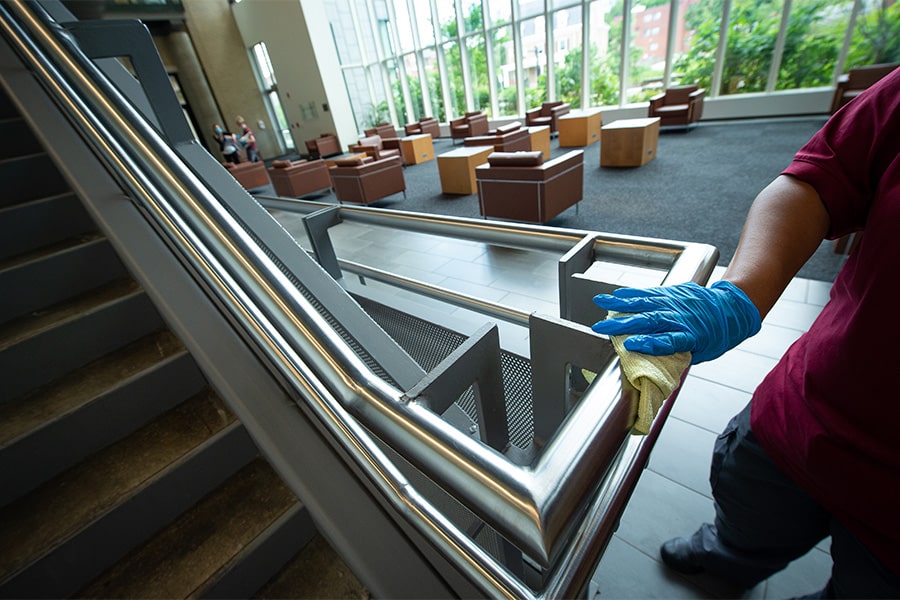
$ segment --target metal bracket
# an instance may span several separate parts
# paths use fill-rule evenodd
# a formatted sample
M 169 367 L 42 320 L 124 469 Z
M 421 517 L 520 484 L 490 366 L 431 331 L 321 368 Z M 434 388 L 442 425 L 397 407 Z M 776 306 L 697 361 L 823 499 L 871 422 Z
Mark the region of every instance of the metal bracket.
M 597 280 L 583 274 L 593 265 L 595 236 L 587 235 L 559 260 L 559 282 L 560 316 L 565 319 L 588 326 L 606 317 L 606 313 L 592 302 L 593 296 L 602 293 L 612 293 L 618 286 Z
M 140 20 L 102 20 L 98 21 L 75 21 L 62 24 L 75 38 L 80 49 L 92 59 L 127 57 L 130 61 L 161 131 L 173 146 L 181 143 L 194 141 L 194 136 L 186 120 L 181 106 L 176 97 L 161 59 L 147 27 Z
M 529 320 L 534 405 L 533 409 L 534 419 L 535 443 L 542 448 L 559 428 L 574 403 L 575 397 L 585 390 L 588 384 L 581 374 L 581 369 L 587 369 L 597 374 L 618 357 L 609 340 L 595 333 L 588 327 L 561 319 L 534 313 Z
M 509 443 L 507 412 L 503 384 L 499 337 L 497 324 L 485 324 L 424 377 L 404 395 L 404 399 L 423 403 L 436 413 L 443 414 L 469 387 L 473 387 L 481 441 L 502 453 Z
M 314 254 L 317 261 L 335 280 L 341 279 L 343 275 L 328 231 L 329 227 L 342 223 L 339 206 L 333 206 L 325 208 L 304 216 L 302 220 Z

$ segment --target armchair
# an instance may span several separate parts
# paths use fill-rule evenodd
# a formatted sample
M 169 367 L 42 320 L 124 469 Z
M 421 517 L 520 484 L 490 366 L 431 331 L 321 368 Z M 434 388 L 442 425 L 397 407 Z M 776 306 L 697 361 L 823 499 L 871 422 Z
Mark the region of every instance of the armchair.
M 892 64 L 878 64 L 850 69 L 849 73 L 839 76 L 830 109 L 831 115 L 848 102 L 896 68 L 900 63 Z
M 436 118 L 430 117 L 425 117 L 416 122 L 405 125 L 405 132 L 406 136 L 426 133 L 431 135 L 433 139 L 439 138 L 441 134 L 439 123 Z
M 365 130 L 365 135 L 358 143 L 362 143 L 362 139 L 378 136 L 382 147 L 389 150 L 396 150 L 403 159 L 403 151 L 400 137 L 394 126 L 388 123 L 381 123 L 372 128 Z M 375 156 L 376 160 L 381 157 Z
M 329 169 L 329 173 L 337 199 L 341 202 L 368 204 L 401 191 L 406 196 L 406 187 L 401 159 L 396 156 L 379 160 L 374 160 L 369 156 L 362 158 L 337 160 L 334 166 Z
M 222 164 L 244 189 L 249 190 L 269 185 L 271 182 L 264 163 L 262 162 L 244 162 L 236 164 L 227 161 Z
M 493 152 L 488 158 L 488 163 L 476 167 L 475 172 L 478 185 L 479 206 L 481 215 L 485 217 L 540 223 L 545 223 L 582 199 L 583 193 L 583 150 L 574 150 L 544 163 L 542 151 L 503 153 Z
M 400 137 L 395 127 L 388 123 L 382 123 L 377 125 L 373 128 L 365 129 L 365 137 L 378 135 L 385 140 L 395 139 Z
M 648 110 L 648 117 L 660 117 L 660 127 L 673 125 L 678 126 L 688 126 L 700 120 L 702 116 L 703 103 L 705 95 L 705 89 L 701 89 L 696 85 L 670 87 L 666 91 L 651 98 Z
M 489 129 L 487 118 L 483 112 L 479 111 L 468 112 L 462 117 L 450 121 L 450 131 L 452 140 L 463 139 L 467 137 L 479 136 L 487 133 Z
M 366 137 L 360 138 L 357 143 L 349 147 L 349 151 L 357 153 L 365 152 L 370 157 L 374 160 L 378 160 L 390 157 L 398 157 L 404 159 L 402 147 L 399 143 L 399 138 L 393 138 L 397 142 L 396 147 L 387 147 L 386 140 L 375 134 Z
M 494 147 L 495 151 L 502 152 L 531 151 L 531 141 L 528 129 L 522 127 L 521 122 L 514 122 L 507 125 L 499 127 L 493 130 L 489 131 L 487 135 L 481 136 L 468 137 L 464 139 L 464 146 L 482 146 L 489 145 Z
M 272 166 L 267 170 L 276 195 L 286 197 L 301 197 L 331 188 L 331 182 L 328 172 L 328 167 L 322 159 L 308 160 L 289 161 L 277 160 L 272 162 Z
M 550 130 L 551 134 L 558 132 L 558 116 L 570 113 L 570 104 L 560 101 L 553 102 L 543 102 L 541 106 L 525 112 L 526 127 L 537 126 L 550 126 Z
M 322 158 L 342 153 L 338 139 L 332 134 L 322 134 L 317 138 L 305 141 L 306 148 L 311 158 Z

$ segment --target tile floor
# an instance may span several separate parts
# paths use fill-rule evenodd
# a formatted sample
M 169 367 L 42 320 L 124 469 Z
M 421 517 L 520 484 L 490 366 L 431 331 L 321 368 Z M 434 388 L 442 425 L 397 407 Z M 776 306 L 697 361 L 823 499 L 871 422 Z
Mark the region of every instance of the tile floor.
M 595 572 L 589 592 L 591 597 L 616 598 L 784 598 L 819 590 L 827 580 L 830 567 L 827 540 L 779 574 L 743 593 L 703 576 L 683 577 L 665 568 L 659 560 L 658 546 L 668 538 L 693 532 L 702 521 L 712 519 L 713 511 L 708 481 L 709 460 L 714 439 L 730 418 L 747 403 L 754 388 L 789 344 L 811 324 L 828 297 L 830 283 L 795 278 L 766 320 L 760 333 L 721 358 L 692 368 L 616 533 Z M 557 315 L 556 255 L 552 252 L 533 252 L 345 222 L 329 230 L 338 256 L 525 310 Z M 363 287 L 356 276 L 345 276 L 344 286 L 436 322 L 453 326 L 464 333 L 481 325 L 487 317 L 371 281 Z M 501 342 L 506 349 L 527 355 L 527 329 L 501 323 Z M 300 215 L 272 209 L 272 214 L 304 247 L 308 247 Z M 657 274 L 625 269 L 618 275 L 623 285 L 653 285 Z M 712 278 L 720 276 L 723 269 L 718 267 Z

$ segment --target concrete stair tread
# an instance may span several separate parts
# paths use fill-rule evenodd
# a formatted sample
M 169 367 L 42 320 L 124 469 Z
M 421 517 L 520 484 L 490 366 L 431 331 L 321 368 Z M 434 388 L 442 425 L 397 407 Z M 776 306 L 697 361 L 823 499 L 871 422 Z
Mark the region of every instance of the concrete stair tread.
M 370 594 L 347 565 L 320 534 L 316 534 L 311 541 L 264 586 L 254 594 L 253 598 L 277 600 L 284 598 L 356 598 L 362 600 L 370 599 Z
M 143 291 L 139 284 L 131 279 L 119 279 L 100 286 L 90 291 L 73 297 L 67 300 L 34 312 L 27 316 L 0 325 L 0 351 L 72 319 L 76 319 L 85 314 L 129 296 Z
M 179 598 L 195 597 L 248 546 L 283 514 L 299 502 L 265 460 L 257 459 L 250 463 L 145 544 L 135 550 L 77 593 L 76 597 L 99 598 Z
M 99 233 L 88 233 L 76 236 L 30 251 L 8 257 L 0 260 L 0 273 L 4 270 L 24 265 L 30 262 L 37 261 L 51 255 L 65 252 L 86 244 L 94 243 L 105 241 L 105 237 Z
M 61 192 L 27 200 L 20 203 L 7 206 L 0 207 L 0 218 L 12 211 L 16 210 L 22 207 L 48 202 L 61 198 L 74 195 L 72 192 L 67 190 Z M 1 161 L 10 159 L 0 159 Z
M 186 353 L 186 349 L 170 331 L 165 330 L 147 336 L 76 371 L 48 385 L 0 405 L 0 449 L 90 402 L 108 390 L 124 385 L 133 378 L 166 361 Z
M 13 575 L 125 501 L 151 482 L 178 460 L 235 421 L 235 417 L 211 391 L 205 390 L 182 403 L 126 438 L 109 446 L 0 510 L 0 582 Z

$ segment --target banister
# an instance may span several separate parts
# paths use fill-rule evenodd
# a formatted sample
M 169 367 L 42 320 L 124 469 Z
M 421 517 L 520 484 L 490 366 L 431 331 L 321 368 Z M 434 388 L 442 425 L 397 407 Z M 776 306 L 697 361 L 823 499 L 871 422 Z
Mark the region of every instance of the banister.
M 609 452 L 601 433 L 623 392 L 616 363 L 609 363 L 531 465 L 521 466 L 454 429 L 421 404 L 403 401 L 403 393 L 372 373 L 271 258 L 173 149 L 73 46 L 40 8 L 17 0 L 0 6 L 4 35 L 10 37 L 86 137 L 160 229 L 242 325 L 266 357 L 393 506 L 402 513 L 460 569 L 490 595 L 521 597 L 570 595 L 584 584 L 584 563 L 598 559 L 597 524 L 612 506 L 619 480 L 631 473 L 646 445 L 639 439 L 628 439 L 611 466 L 595 459 Z M 417 492 L 370 438 L 370 429 L 548 571 L 548 587 L 534 592 L 468 537 Z M 705 247 L 672 243 L 650 244 L 622 236 L 597 241 L 603 251 L 618 252 L 670 268 L 667 281 L 698 278 L 710 268 Z M 460 222 L 452 225 L 476 235 L 494 234 L 501 239 L 532 236 L 554 245 L 578 235 L 495 225 Z M 427 222 L 411 214 L 400 217 Z

